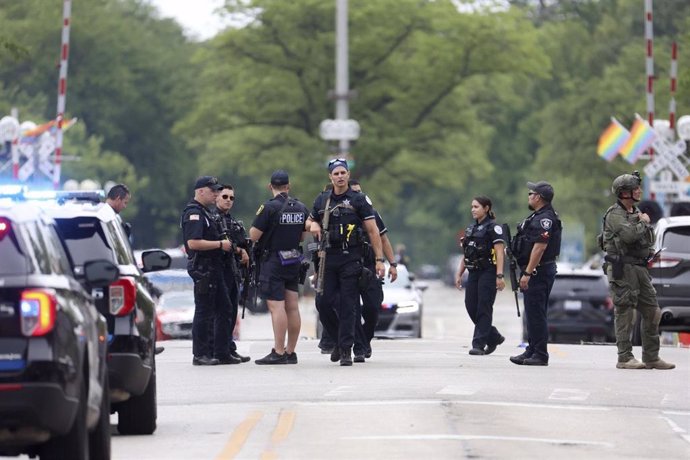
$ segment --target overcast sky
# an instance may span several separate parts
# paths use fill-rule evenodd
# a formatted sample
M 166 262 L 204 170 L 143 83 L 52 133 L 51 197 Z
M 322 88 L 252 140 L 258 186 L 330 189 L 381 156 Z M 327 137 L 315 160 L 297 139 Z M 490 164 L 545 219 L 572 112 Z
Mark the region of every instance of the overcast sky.
M 223 5 L 223 0 L 149 0 L 151 4 L 157 7 L 161 13 L 161 17 L 172 17 L 178 21 L 186 30 L 189 37 L 202 40 L 210 38 L 223 28 L 224 24 L 222 18 L 213 10 Z

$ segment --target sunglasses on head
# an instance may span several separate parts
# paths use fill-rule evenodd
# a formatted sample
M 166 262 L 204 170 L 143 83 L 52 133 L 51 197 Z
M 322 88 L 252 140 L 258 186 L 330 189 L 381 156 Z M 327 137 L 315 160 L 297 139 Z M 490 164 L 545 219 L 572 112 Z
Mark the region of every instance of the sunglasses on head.
M 337 158 L 329 161 L 328 165 L 331 165 L 340 162 L 348 164 L 347 163 L 347 159 L 343 158 Z
M 221 195 L 222 200 L 223 199 L 227 199 L 226 200 L 228 199 L 232 201 L 236 200 L 235 199 L 235 198 L 236 197 L 232 196 L 225 194 L 226 195 Z

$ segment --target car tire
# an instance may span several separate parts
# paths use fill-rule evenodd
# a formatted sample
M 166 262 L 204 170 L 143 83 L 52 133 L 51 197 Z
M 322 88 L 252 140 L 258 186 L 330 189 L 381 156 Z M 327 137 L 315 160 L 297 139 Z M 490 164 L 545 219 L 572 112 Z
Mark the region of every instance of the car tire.
M 422 331 L 423 317 L 421 309 L 419 319 L 418 329 L 416 337 L 417 338 L 421 339 L 422 337 Z
M 118 415 L 118 433 L 125 435 L 144 435 L 153 434 L 156 429 L 157 411 L 156 380 L 155 359 L 153 370 L 146 388 L 143 394 L 138 396 L 133 396 L 129 399 L 119 404 L 117 409 Z
M 65 459 L 76 460 L 89 460 L 89 438 L 86 424 L 87 412 L 87 395 L 86 386 L 83 378 L 80 383 L 79 396 L 79 403 L 76 415 L 73 423 L 68 433 L 62 436 L 54 437 L 43 445 L 40 454 L 41 460 L 61 460 Z
M 109 379 L 106 370 L 103 385 L 103 394 L 101 402 L 99 421 L 89 436 L 89 450 L 91 459 L 110 460 L 111 456 L 111 443 L 110 420 L 110 396 Z

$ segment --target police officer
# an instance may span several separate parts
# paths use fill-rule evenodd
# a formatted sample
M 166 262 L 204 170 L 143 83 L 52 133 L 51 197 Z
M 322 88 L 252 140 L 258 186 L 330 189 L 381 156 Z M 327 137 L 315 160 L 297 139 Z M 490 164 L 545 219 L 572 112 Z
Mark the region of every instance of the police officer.
M 278 169 L 272 174 L 269 187 L 274 197 L 260 206 L 249 232 L 250 239 L 258 244 L 260 261 L 259 284 L 260 294 L 266 299 L 271 316 L 274 335 L 274 347 L 268 355 L 255 361 L 258 365 L 289 364 L 298 364 L 297 355 L 295 349 L 299 335 L 301 324 L 298 301 L 298 288 L 303 257 L 300 245 L 305 231 L 308 211 L 305 205 L 295 198 L 288 195 L 290 189 L 288 172 Z M 285 342 L 287 332 L 287 346 Z
M 230 311 L 228 294 L 222 271 L 222 254 L 233 251 L 233 245 L 228 239 L 222 239 L 209 207 L 213 205 L 222 186 L 215 177 L 201 176 L 196 180 L 194 198 L 187 205 L 182 213 L 181 224 L 184 245 L 188 258 L 187 270 L 194 281 L 195 310 L 192 329 L 193 351 L 193 365 L 231 364 L 234 360 L 230 358 L 229 351 Z M 209 334 L 213 329 L 213 349 L 211 349 Z
M 237 320 L 239 300 L 239 287 L 241 279 L 240 266 L 248 263 L 249 259 L 246 249 L 246 232 L 241 222 L 234 219 L 230 212 L 234 204 L 235 197 L 232 185 L 224 184 L 216 199 L 216 206 L 218 222 L 222 237 L 230 240 L 233 244 L 233 252 L 225 254 L 223 258 L 223 271 L 230 300 L 230 320 L 231 328 L 229 334 L 230 360 L 234 363 L 248 362 L 251 357 L 239 355 L 237 348 L 234 338 L 234 330 Z
M 639 173 L 619 175 L 613 182 L 612 191 L 618 201 L 606 211 L 603 220 L 603 231 L 602 248 L 606 253 L 606 272 L 614 305 L 616 343 L 618 350 L 618 359 L 616 367 L 620 369 L 672 369 L 676 366 L 659 358 L 660 341 L 659 336 L 659 325 L 661 313 L 647 267 L 648 261 L 654 256 L 653 249 L 655 235 L 648 215 L 640 211 L 636 204 L 640 201 L 642 193 Z M 634 320 L 633 310 L 637 310 L 641 316 L 642 362 L 634 359 L 630 337 Z
M 465 230 L 465 235 L 462 240 L 463 256 L 460 261 L 455 282 L 457 288 L 462 289 L 462 276 L 466 268 L 469 272 L 465 297 L 465 304 L 468 314 L 475 325 L 470 355 L 480 355 L 491 354 L 505 339 L 492 324 L 493 305 L 496 297 L 496 291 L 505 289 L 505 284 L 503 271 L 504 257 L 503 228 L 495 222 L 495 216 L 492 210 L 492 201 L 486 196 L 475 196 L 471 203 L 471 214 L 476 221 Z
M 547 366 L 549 358 L 547 349 L 548 337 L 547 312 L 549 297 L 556 275 L 556 259 L 560 252 L 562 226 L 559 217 L 551 205 L 554 195 L 553 187 L 547 182 L 541 181 L 536 183 L 528 182 L 528 208 L 534 212 L 519 225 L 517 234 L 513 242 L 512 250 L 521 269 L 519 283 L 524 295 L 524 300 L 528 339 L 528 345 L 525 352 L 517 356 L 510 357 L 510 361 L 518 365 Z
M 360 312 L 356 317 L 355 343 L 353 348 L 354 362 L 365 362 L 365 358 L 370 358 L 372 354 L 371 342 L 373 338 L 378 321 L 380 309 L 384 297 L 382 281 L 375 277 L 376 267 L 375 256 L 368 238 L 368 234 L 364 234 L 364 248 L 363 265 L 371 275 L 368 278 L 368 282 L 360 283 L 360 295 L 361 299 Z M 388 276 L 391 283 L 397 279 L 397 265 L 393 248 L 388 236 L 388 230 L 378 211 L 374 209 L 375 219 L 382 245 L 382 251 L 389 262 Z M 363 193 L 360 182 L 353 179 L 348 182 L 351 190 L 358 193 Z M 370 198 L 365 195 L 367 203 L 372 204 Z M 358 321 L 361 313 L 362 321 Z
M 328 165 L 329 177 L 333 186 L 332 190 L 321 193 L 315 200 L 309 219 L 310 229 L 315 238 L 319 240 L 328 232 L 326 255 L 326 263 L 324 267 L 323 292 L 317 299 L 316 304 L 321 322 L 331 337 L 337 337 L 337 344 L 331 355 L 331 362 L 340 361 L 340 366 L 351 366 L 359 295 L 358 281 L 362 273 L 363 232 L 367 232 L 375 257 L 375 275 L 380 278 L 386 276 L 380 236 L 375 221 L 375 215 L 372 206 L 368 203 L 364 194 L 354 192 L 349 187 L 348 183 L 350 176 L 347 160 L 340 158 L 329 161 Z M 328 212 L 328 225 L 326 229 L 321 226 L 326 217 Z

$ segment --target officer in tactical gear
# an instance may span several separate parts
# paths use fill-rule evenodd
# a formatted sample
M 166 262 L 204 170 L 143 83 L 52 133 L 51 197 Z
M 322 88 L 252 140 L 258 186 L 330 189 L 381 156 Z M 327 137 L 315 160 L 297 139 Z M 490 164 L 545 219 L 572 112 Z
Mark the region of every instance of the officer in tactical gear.
M 616 341 L 618 352 L 617 369 L 672 369 L 676 366 L 659 358 L 660 341 L 659 334 L 659 325 L 661 313 L 647 267 L 648 262 L 654 258 L 653 248 L 655 237 L 649 216 L 641 212 L 636 205 L 641 199 L 642 194 L 640 174 L 636 171 L 632 174 L 624 174 L 615 178 L 612 184 L 612 191 L 618 201 L 608 209 L 603 218 L 602 248 L 606 253 L 605 271 L 608 277 L 610 290 L 614 305 Z M 642 363 L 635 358 L 632 351 L 631 334 L 634 321 L 633 310 L 637 310 L 641 317 Z
M 274 347 L 268 355 L 254 362 L 260 365 L 298 364 L 298 359 L 295 350 L 301 326 L 301 320 L 298 302 L 298 288 L 302 266 L 303 255 L 300 245 L 306 230 L 306 224 L 309 211 L 303 203 L 287 194 L 290 189 L 288 172 L 278 169 L 272 174 L 269 187 L 274 197 L 260 206 L 249 232 L 251 240 L 258 244 L 260 261 L 259 278 L 259 287 L 262 297 L 266 299 L 271 316 L 274 335 Z
M 510 246 L 521 269 L 520 288 L 524 294 L 524 308 L 527 326 L 528 344 L 525 352 L 519 355 L 510 357 L 510 361 L 518 365 L 541 366 L 548 366 L 549 355 L 547 350 L 548 336 L 547 311 L 550 293 L 556 276 L 556 259 L 560 252 L 562 227 L 560 219 L 551 204 L 554 196 L 554 188 L 547 182 L 541 181 L 536 183 L 528 182 L 528 208 L 533 211 L 518 227 L 518 231 Z
M 194 197 L 186 206 L 181 217 L 181 227 L 185 249 L 188 256 L 187 270 L 194 282 L 195 310 L 192 329 L 193 353 L 193 365 L 207 365 L 230 364 L 235 361 L 230 358 L 229 349 L 230 313 L 227 288 L 222 272 L 223 255 L 234 250 L 233 244 L 228 240 L 221 237 L 217 225 L 209 208 L 215 204 L 218 193 L 222 187 L 214 176 L 202 176 L 196 179 Z M 213 331 L 213 350 L 211 347 L 209 333 Z
M 323 235 L 328 235 L 324 273 L 324 279 L 319 281 L 323 286 L 323 293 L 317 297 L 316 304 L 322 324 L 332 338 L 337 338 L 337 343 L 331 355 L 331 361 L 335 362 L 340 361 L 340 366 L 352 366 L 352 355 L 360 292 L 358 283 L 362 270 L 362 262 L 364 238 L 362 233 L 367 232 L 375 260 L 375 275 L 379 278 L 385 277 L 385 268 L 381 241 L 372 206 L 368 203 L 364 194 L 352 191 L 348 183 L 350 176 L 349 167 L 346 159 L 339 158 L 331 160 L 328 164 L 329 175 L 333 188 L 322 193 L 316 198 L 308 221 L 314 238 L 320 241 Z M 327 228 L 322 228 L 322 222 L 327 222 Z
M 484 355 L 493 353 L 498 346 L 506 340 L 492 324 L 493 305 L 496 297 L 496 291 L 505 289 L 505 284 L 503 271 L 504 257 L 503 227 L 496 223 L 490 198 L 483 196 L 478 196 L 473 198 L 471 205 L 471 214 L 476 221 L 465 230 L 465 234 L 462 240 L 463 256 L 460 261 L 455 281 L 457 289 L 462 289 L 462 276 L 466 268 L 469 272 L 465 296 L 465 305 L 468 313 L 475 326 L 470 355 Z
M 248 263 L 249 259 L 247 251 L 246 232 L 241 222 L 234 219 L 230 212 L 234 204 L 235 197 L 233 185 L 223 184 L 221 190 L 216 199 L 217 222 L 222 237 L 231 241 L 234 245 L 233 252 L 224 254 L 223 261 L 223 272 L 227 287 L 230 300 L 230 322 L 231 328 L 229 333 L 230 361 L 235 364 L 249 361 L 250 357 L 240 355 L 237 351 L 237 346 L 234 340 L 234 330 L 237 320 L 241 277 L 240 266 Z

